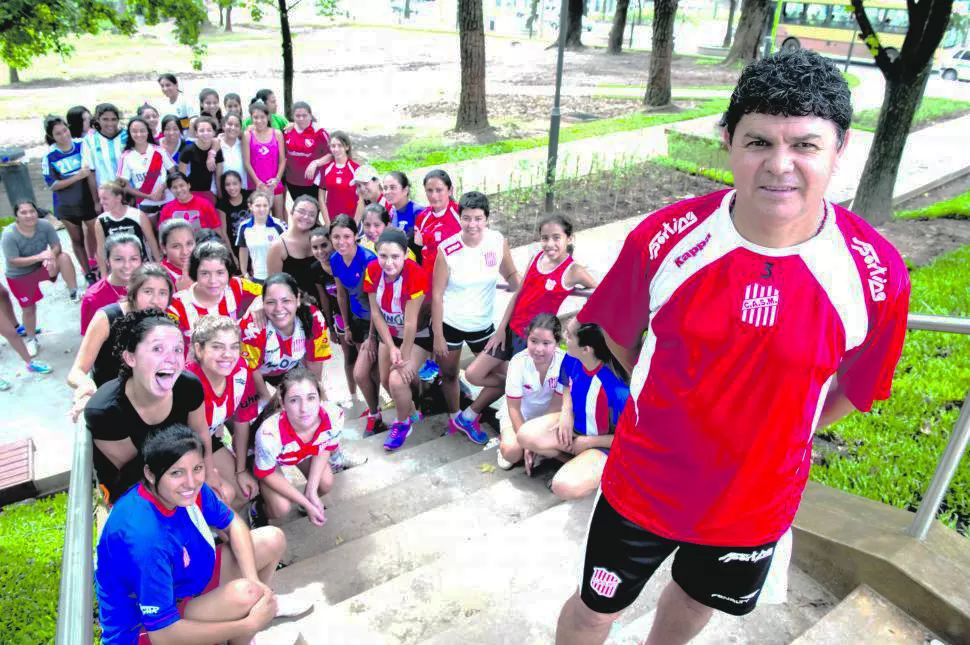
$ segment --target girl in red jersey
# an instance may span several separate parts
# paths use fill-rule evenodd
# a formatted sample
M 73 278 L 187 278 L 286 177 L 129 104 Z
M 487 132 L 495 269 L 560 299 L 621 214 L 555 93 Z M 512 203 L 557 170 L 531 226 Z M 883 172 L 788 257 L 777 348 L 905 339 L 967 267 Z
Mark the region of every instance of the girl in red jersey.
M 416 384 L 418 371 L 430 355 L 433 348 L 429 327 L 419 323 L 420 310 L 429 290 L 426 274 L 413 259 L 407 259 L 408 243 L 406 234 L 398 228 L 387 228 L 377 241 L 377 259 L 368 264 L 365 274 L 363 289 L 369 296 L 372 325 L 380 342 L 379 355 L 379 370 L 381 382 L 395 402 L 398 418 L 391 426 L 384 448 L 388 450 L 395 450 L 401 447 L 410 432 L 412 422 L 420 420 L 421 416 L 413 402 L 412 384 Z
M 466 370 L 465 377 L 470 383 L 479 387 L 497 389 L 487 391 L 501 393 L 505 387 L 506 373 L 511 357 L 526 349 L 529 323 L 540 313 L 556 314 L 560 306 L 576 287 L 594 289 L 598 281 L 590 275 L 586 268 L 572 259 L 573 226 L 569 220 L 559 215 L 550 215 L 541 221 L 539 229 L 541 251 L 531 259 L 519 289 L 511 298 L 496 332 Z M 479 414 L 496 399 L 490 396 L 480 396 L 468 408 L 470 414 Z
M 328 163 L 319 165 L 319 169 L 314 176 L 313 183 L 319 188 L 318 199 L 320 204 L 322 224 L 329 226 L 334 219 L 341 214 L 346 214 L 352 217 L 356 214 L 359 199 L 356 188 L 353 184 L 354 174 L 360 165 L 352 159 L 352 146 L 348 135 L 341 131 L 331 133 L 329 146 L 333 159 Z M 311 163 L 307 170 L 318 167 L 317 163 Z
M 320 498 L 332 488 L 334 479 L 328 458 L 329 453 L 338 449 L 344 418 L 339 406 L 324 400 L 322 387 L 317 379 L 307 370 L 299 367 L 288 372 L 283 378 L 273 399 L 254 424 L 256 428 L 254 469 L 266 507 L 266 514 L 271 518 L 284 517 L 294 503 L 305 510 L 310 521 L 318 527 L 325 523 L 324 506 Z M 302 492 L 291 484 L 281 470 L 284 465 L 297 466 L 306 477 L 308 483 Z
M 424 186 L 429 205 L 416 218 L 414 232 L 414 243 L 421 248 L 421 263 L 429 277 L 429 283 L 433 283 L 432 276 L 439 245 L 443 241 L 461 232 L 461 226 L 459 222 L 459 208 L 453 197 L 453 186 L 451 178 L 444 170 L 436 169 L 427 173 L 424 179 Z
M 323 128 L 317 126 L 310 105 L 302 100 L 292 105 L 293 123 L 287 125 L 283 132 L 286 154 L 285 183 L 291 198 L 295 199 L 302 195 L 317 197 L 317 189 L 313 182 L 315 171 L 307 177 L 311 163 L 322 164 L 331 158 L 329 148 L 330 134 Z
M 258 490 L 258 485 L 246 467 L 246 460 L 250 438 L 250 423 L 257 417 L 259 400 L 254 377 L 242 358 L 239 328 L 236 322 L 225 316 L 210 314 L 200 318 L 195 326 L 192 337 L 195 360 L 188 363 L 185 368 L 199 378 L 204 392 L 204 408 L 206 423 L 212 436 L 212 462 L 223 482 L 234 489 L 235 507 L 239 508 L 254 496 Z M 224 444 L 223 437 L 226 429 L 225 422 L 232 420 L 232 451 Z
M 188 273 L 189 264 L 196 244 L 193 226 L 187 221 L 183 219 L 170 219 L 163 224 L 159 231 L 159 240 L 164 258 L 160 264 L 168 273 L 175 285 L 175 291 L 181 291 L 192 286 L 193 282 Z
M 100 308 L 117 302 L 126 296 L 129 281 L 133 273 L 142 263 L 142 250 L 141 241 L 130 233 L 116 233 L 108 238 L 105 244 L 108 271 L 106 275 L 86 290 L 81 302 L 80 317 L 82 335 L 86 333 L 89 325 L 95 314 Z
M 240 320 L 262 293 L 261 285 L 230 275 L 233 267 L 231 254 L 227 247 L 219 241 L 209 240 L 197 246 L 193 252 L 189 266 L 189 276 L 195 282 L 190 288 L 176 293 L 168 310 L 168 314 L 178 324 L 188 345 L 195 324 L 204 314 L 215 313 L 226 316 L 236 321 Z

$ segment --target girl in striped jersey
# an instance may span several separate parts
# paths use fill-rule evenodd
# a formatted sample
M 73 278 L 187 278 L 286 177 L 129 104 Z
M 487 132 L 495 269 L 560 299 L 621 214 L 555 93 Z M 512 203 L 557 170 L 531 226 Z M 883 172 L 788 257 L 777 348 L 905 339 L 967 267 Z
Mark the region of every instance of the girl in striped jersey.
M 254 376 L 242 358 L 239 326 L 230 317 L 208 314 L 200 318 L 194 328 L 192 337 L 195 360 L 188 363 L 185 368 L 199 378 L 204 392 L 204 410 L 206 423 L 212 436 L 212 462 L 225 485 L 233 488 L 232 506 L 239 508 L 258 492 L 258 485 L 246 467 L 246 462 L 250 440 L 250 423 L 257 417 L 259 402 Z M 232 433 L 232 450 L 225 445 L 223 438 L 229 420 Z
M 530 474 L 536 456 L 559 459 L 566 462 L 553 479 L 551 490 L 562 499 L 578 499 L 594 491 L 598 488 L 620 414 L 629 396 L 626 375 L 616 362 L 607 345 L 602 329 L 593 324 L 580 324 L 574 317 L 567 326 L 566 335 L 567 355 L 562 361 L 557 392 L 562 396 L 561 411 L 540 416 L 523 424 L 517 434 L 518 443 L 524 450 L 526 472 Z
M 408 247 L 406 234 L 398 228 L 387 228 L 377 240 L 377 259 L 369 263 L 365 274 L 363 290 L 369 297 L 372 325 L 380 342 L 379 353 L 379 371 L 382 384 L 394 399 L 398 419 L 391 425 L 384 449 L 395 450 L 402 446 L 410 431 L 412 422 L 420 420 L 421 416 L 413 401 L 411 385 L 417 383 L 416 374 L 434 349 L 427 324 L 421 325 L 419 321 L 420 311 L 428 291 L 427 277 L 414 260 L 407 258 Z

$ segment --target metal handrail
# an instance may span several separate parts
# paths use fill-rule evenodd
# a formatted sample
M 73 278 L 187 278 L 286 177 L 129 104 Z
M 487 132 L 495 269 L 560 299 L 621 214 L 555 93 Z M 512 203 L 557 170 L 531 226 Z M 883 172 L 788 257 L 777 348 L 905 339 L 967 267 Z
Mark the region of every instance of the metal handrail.
M 74 449 L 67 508 L 67 517 L 62 562 L 56 638 L 55 645 L 91 645 L 93 641 L 93 540 L 92 477 L 93 449 L 91 435 L 81 422 L 75 425 Z M 907 533 L 920 541 L 925 540 L 964 453 L 970 443 L 970 392 L 968 392 L 956 424 Z M 970 319 L 909 313 L 907 329 L 970 335 Z M 588 298 L 592 289 L 575 289 L 571 295 Z M 508 284 L 499 284 L 497 288 L 508 290 Z
M 61 576 L 55 645 L 91 645 L 93 641 L 93 526 L 92 490 L 93 448 L 91 435 L 82 422 L 74 424 L 75 432 L 72 467 L 68 495 L 65 532 L 61 569 Z

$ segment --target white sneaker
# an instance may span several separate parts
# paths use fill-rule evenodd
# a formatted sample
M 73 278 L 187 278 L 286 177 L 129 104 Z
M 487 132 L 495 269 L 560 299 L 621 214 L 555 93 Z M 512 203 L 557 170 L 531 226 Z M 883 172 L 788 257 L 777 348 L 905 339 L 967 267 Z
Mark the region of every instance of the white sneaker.
M 505 459 L 501 453 L 502 452 L 497 452 L 497 464 L 500 469 L 505 470 L 510 470 L 513 468 L 514 464 Z
M 29 355 L 31 358 L 35 357 L 38 353 L 39 349 L 39 345 L 36 339 L 26 339 L 24 342 Z
M 369 460 L 366 456 L 357 455 L 349 453 L 341 448 L 336 451 L 332 452 L 329 460 L 330 464 L 334 471 L 347 470 L 362 465 Z
M 294 592 L 289 594 L 276 594 L 277 604 L 276 618 L 297 616 L 308 611 L 313 608 L 313 603 L 312 599 L 305 596 L 299 596 Z

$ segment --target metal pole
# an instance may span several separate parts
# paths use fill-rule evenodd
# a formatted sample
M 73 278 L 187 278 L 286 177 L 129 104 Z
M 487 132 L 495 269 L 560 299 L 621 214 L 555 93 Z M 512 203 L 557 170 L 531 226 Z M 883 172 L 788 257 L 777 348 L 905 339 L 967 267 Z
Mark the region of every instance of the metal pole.
M 90 645 L 93 641 L 93 538 L 92 477 L 93 452 L 91 435 L 84 426 L 79 423 L 74 425 L 75 436 L 73 459 L 68 496 L 57 622 L 56 645 Z
M 964 318 L 951 317 L 916 314 L 909 314 L 908 318 L 907 329 L 914 330 L 932 331 L 954 333 L 970 335 L 970 319 Z
M 970 441 L 970 391 L 964 400 L 960 414 L 947 445 L 915 516 L 914 520 L 907 533 L 921 541 L 925 539 L 936 516 L 945 494 Z
M 554 199 L 553 189 L 555 181 L 558 156 L 558 149 L 561 114 L 560 105 L 564 55 L 568 0 L 562 0 L 559 24 L 559 31 L 555 90 L 554 103 L 551 113 L 547 166 L 546 183 L 545 208 L 547 212 L 552 210 Z
M 851 39 L 847 56 L 845 61 L 844 68 L 844 72 L 848 72 L 850 65 L 855 41 L 858 35 L 858 31 L 854 31 Z

